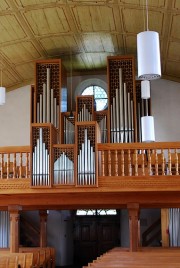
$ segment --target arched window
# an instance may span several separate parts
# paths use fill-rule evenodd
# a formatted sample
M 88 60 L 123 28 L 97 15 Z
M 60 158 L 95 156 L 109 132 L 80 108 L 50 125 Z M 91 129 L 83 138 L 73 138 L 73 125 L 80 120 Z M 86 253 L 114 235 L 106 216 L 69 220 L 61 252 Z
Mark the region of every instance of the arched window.
M 117 215 L 117 210 L 115 209 L 80 209 L 76 211 L 76 216 L 96 216 L 94 215 L 98 216 L 111 215 Z
M 98 111 L 106 109 L 108 104 L 107 88 L 107 84 L 102 80 L 98 79 L 88 79 L 80 83 L 76 90 L 76 95 L 94 95 L 94 98 L 96 107 L 96 111 Z

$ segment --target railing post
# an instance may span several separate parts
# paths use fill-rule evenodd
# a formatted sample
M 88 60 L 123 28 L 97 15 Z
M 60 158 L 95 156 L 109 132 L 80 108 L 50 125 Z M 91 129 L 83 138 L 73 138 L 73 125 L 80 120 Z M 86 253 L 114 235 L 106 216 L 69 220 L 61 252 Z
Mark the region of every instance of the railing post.
M 126 205 L 128 206 L 127 207 L 129 216 L 129 229 L 130 247 L 130 251 L 137 251 L 140 243 L 140 232 L 139 215 L 139 204 L 135 203 L 130 203 Z
M 47 217 L 48 215 L 47 210 L 41 210 L 40 212 L 39 210 L 40 222 L 40 247 L 46 247 L 47 245 Z
M 19 221 L 20 217 L 19 213 L 22 208 L 18 205 L 9 205 L 8 208 L 8 210 L 10 214 L 10 247 L 10 252 L 19 252 Z
M 161 210 L 161 229 L 162 243 L 162 247 L 169 247 L 169 233 L 168 229 L 169 223 L 169 210 L 168 208 L 164 208 L 162 209 Z

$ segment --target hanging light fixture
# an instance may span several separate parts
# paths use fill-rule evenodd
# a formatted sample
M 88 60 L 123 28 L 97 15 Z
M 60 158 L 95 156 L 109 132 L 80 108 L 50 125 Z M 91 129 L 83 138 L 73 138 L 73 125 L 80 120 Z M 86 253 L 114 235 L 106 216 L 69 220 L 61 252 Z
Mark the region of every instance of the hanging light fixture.
M 151 80 L 156 79 L 161 77 L 161 71 L 160 52 L 159 35 L 157 32 L 153 31 L 149 31 L 148 22 L 148 7 L 147 0 L 146 1 L 146 31 L 140 32 L 142 33 L 137 34 L 137 50 L 138 70 L 138 76 L 140 79 L 147 80 Z
M 154 122 L 154 117 L 148 115 L 148 100 L 150 97 L 150 81 L 144 80 L 145 81 L 141 81 L 141 97 L 145 102 L 145 110 L 146 116 L 142 116 L 141 119 L 141 134 L 142 142 L 151 142 L 155 141 L 155 137 Z
M 1 61 L 1 75 L 0 73 L 1 78 L 1 82 L 0 86 L 1 84 L 0 89 L 0 105 L 4 105 L 5 103 L 6 92 L 6 88 L 2 86 L 2 60 Z M 2 59 L 2 55 L 1 54 L 1 59 Z
M 152 116 L 145 116 L 141 117 L 141 124 L 142 138 L 142 142 L 154 142 L 155 140 L 154 122 L 154 117 Z
M 146 80 L 142 80 L 144 81 L 141 81 L 141 98 L 144 99 L 149 99 L 150 97 L 150 81 Z

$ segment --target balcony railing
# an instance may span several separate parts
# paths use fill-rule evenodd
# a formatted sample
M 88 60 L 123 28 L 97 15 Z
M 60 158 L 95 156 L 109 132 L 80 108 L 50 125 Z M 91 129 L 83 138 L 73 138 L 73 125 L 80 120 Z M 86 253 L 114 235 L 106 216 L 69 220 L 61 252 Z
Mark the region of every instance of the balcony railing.
M 0 179 L 6 179 L 25 178 L 30 178 L 30 146 L 9 146 L 7 147 L 0 147 Z
M 131 176 L 139 177 L 146 176 L 180 176 L 180 142 L 156 142 L 154 143 L 139 143 L 113 144 L 109 143 L 103 144 L 98 144 L 98 177 L 110 177 L 114 176 L 118 177 Z M 0 179 L 7 179 L 30 178 L 30 146 L 17 146 L 12 147 L 0 147 Z M 71 180 L 68 184 L 68 178 L 66 184 L 73 186 Z M 52 166 L 54 169 L 54 163 L 52 160 Z
M 180 175 L 180 142 L 158 142 L 154 143 L 143 143 L 109 144 L 98 144 L 99 156 L 99 176 L 109 176 L 107 177 L 116 176 L 152 176 L 159 176 Z

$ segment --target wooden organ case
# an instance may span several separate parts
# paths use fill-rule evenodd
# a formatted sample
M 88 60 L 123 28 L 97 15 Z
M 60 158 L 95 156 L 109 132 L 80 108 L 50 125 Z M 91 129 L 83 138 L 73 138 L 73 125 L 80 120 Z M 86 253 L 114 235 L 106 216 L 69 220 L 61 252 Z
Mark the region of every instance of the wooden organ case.
M 140 97 L 140 82 L 135 83 L 134 56 L 117 56 L 107 58 L 108 98 L 108 106 L 106 110 L 100 111 L 95 111 L 95 101 L 93 96 L 78 96 L 76 99 L 76 109 L 73 113 L 67 112 L 61 112 L 61 91 L 62 87 L 66 87 L 66 74 L 63 68 L 61 60 L 36 61 L 36 79 L 35 86 L 32 86 L 31 107 L 32 107 L 31 116 L 31 169 L 32 187 L 61 187 L 65 186 L 88 187 L 98 187 L 98 165 L 103 161 L 108 163 L 109 155 L 103 155 L 103 158 L 98 152 L 97 143 L 131 143 L 141 141 L 140 118 L 143 114 L 144 107 Z M 125 156 L 125 161 L 131 156 Z

